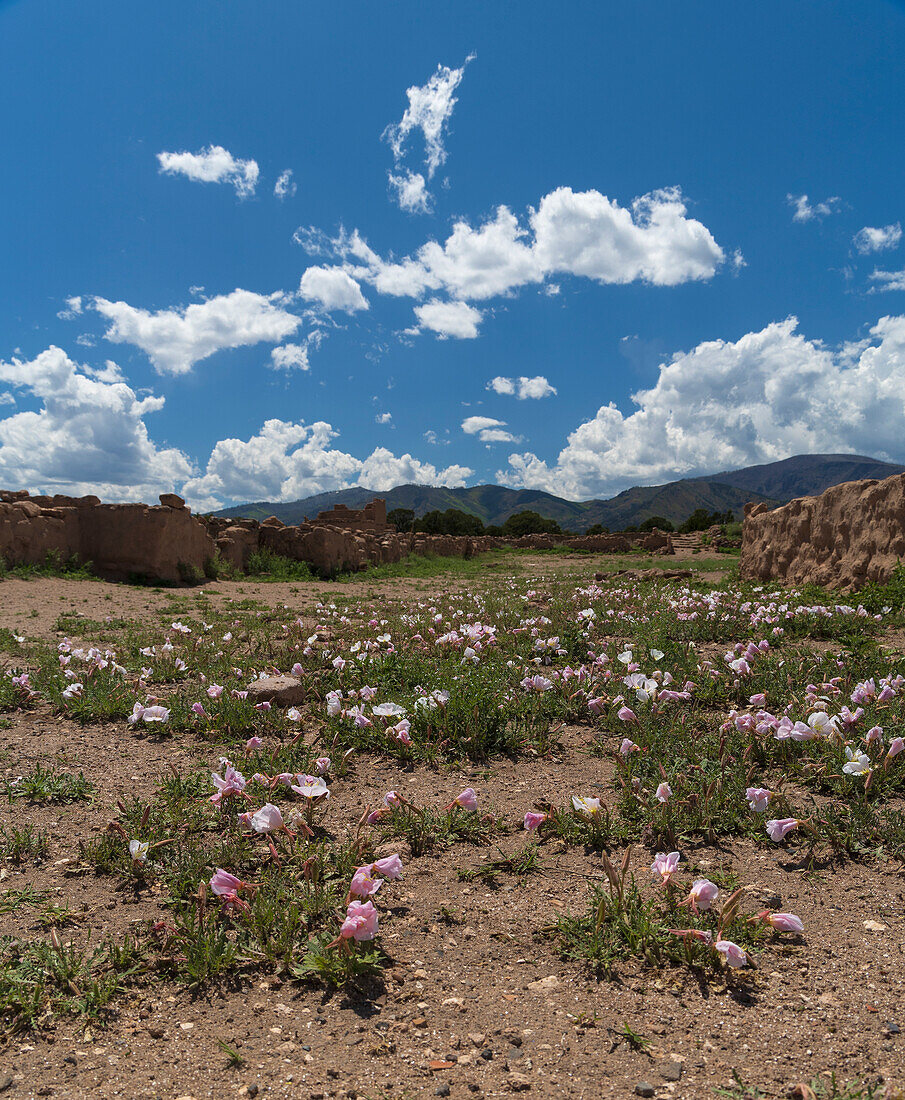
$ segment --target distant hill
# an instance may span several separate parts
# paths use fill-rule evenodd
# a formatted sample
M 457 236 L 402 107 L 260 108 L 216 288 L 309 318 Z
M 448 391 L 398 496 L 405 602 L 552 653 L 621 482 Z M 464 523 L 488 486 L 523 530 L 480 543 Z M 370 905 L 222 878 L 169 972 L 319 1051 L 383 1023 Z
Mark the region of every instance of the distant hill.
M 411 508 L 419 518 L 429 511 L 456 508 L 479 517 L 486 524 L 501 524 L 512 514 L 529 509 L 555 520 L 564 528 L 579 531 L 599 522 L 614 532 L 658 514 L 678 525 L 698 508 L 721 512 L 732 511 L 740 519 L 746 501 L 762 501 L 773 507 L 799 496 L 815 495 L 840 482 L 870 478 L 882 479 L 905 471 L 905 467 L 867 457 L 848 455 L 802 455 L 780 461 L 702 477 L 678 480 L 663 485 L 631 488 L 608 500 L 570 501 L 538 490 L 516 490 L 494 485 L 481 485 L 459 490 L 406 484 L 384 492 L 359 487 L 316 495 L 289 503 L 256 502 L 221 510 L 217 516 L 264 519 L 273 514 L 287 524 L 296 524 L 340 503 L 357 510 L 377 495 L 386 499 L 388 511 L 398 507 Z
M 882 480 L 888 477 L 905 472 L 905 467 L 867 457 L 842 454 L 827 455 L 803 455 L 776 462 L 718 474 L 706 479 L 756 492 L 775 499 L 787 501 L 800 496 L 818 495 L 834 485 L 850 481 L 868 479 Z

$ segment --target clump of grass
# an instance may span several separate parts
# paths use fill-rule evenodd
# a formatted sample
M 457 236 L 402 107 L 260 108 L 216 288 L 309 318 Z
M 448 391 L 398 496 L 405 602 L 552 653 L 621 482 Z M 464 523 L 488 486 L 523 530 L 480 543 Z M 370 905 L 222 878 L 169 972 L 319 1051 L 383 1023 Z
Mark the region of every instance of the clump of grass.
M 9 565 L 0 557 L 0 580 L 11 577 L 28 580 L 45 577 L 62 577 L 79 580 L 98 580 L 92 570 L 92 562 L 81 562 L 76 554 L 65 559 L 60 551 L 48 551 L 42 563 L 24 563 Z
M 24 799 L 30 802 L 43 804 L 52 803 L 64 804 L 80 801 L 90 801 L 94 795 L 94 787 L 81 771 L 76 775 L 42 767 L 39 763 L 31 773 L 6 782 L 1 791 L 11 802 L 15 799 Z
M 26 823 L 20 826 L 9 826 L 0 825 L 0 856 L 14 863 L 20 863 L 27 859 L 45 859 L 49 850 L 49 837 L 47 833 L 34 827 L 31 823 Z
M 311 581 L 317 579 L 308 564 L 274 553 L 265 547 L 250 554 L 246 568 L 247 579 L 278 581 Z

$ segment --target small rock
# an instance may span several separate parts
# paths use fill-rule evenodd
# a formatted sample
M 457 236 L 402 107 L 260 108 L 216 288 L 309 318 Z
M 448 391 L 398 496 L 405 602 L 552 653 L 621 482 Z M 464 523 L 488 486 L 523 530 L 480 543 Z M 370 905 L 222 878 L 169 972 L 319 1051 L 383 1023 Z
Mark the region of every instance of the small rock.
M 248 1097 L 254 1098 L 258 1095 L 259 1091 L 259 1086 L 256 1084 L 251 1084 L 247 1086 L 248 1092 Z
M 434 1095 L 442 1097 L 448 1097 L 450 1094 L 450 1087 L 448 1083 L 443 1083 L 435 1089 Z
M 547 992 L 559 988 L 561 983 L 558 977 L 554 975 L 549 976 L 528 983 L 528 989 L 537 992 Z
M 287 675 L 281 675 L 257 680 L 249 686 L 247 698 L 251 703 L 270 702 L 282 706 L 291 706 L 304 702 L 305 696 L 305 687 L 298 678 Z
M 656 1091 L 654 1086 L 645 1081 L 639 1081 L 635 1087 L 635 1094 L 641 1097 L 654 1097 Z
M 890 1035 L 899 1035 L 901 1030 L 899 1025 L 894 1021 L 887 1021 L 884 1025 L 886 1032 Z
M 531 1089 L 532 1083 L 530 1079 L 527 1075 L 520 1073 L 510 1073 L 506 1080 L 507 1087 L 513 1091 L 523 1091 Z
M 487 1061 L 492 1060 L 494 1056 L 493 1050 L 489 1048 L 484 1048 L 480 1053 L 481 1058 Z
M 10 1089 L 13 1084 L 13 1080 L 11 1076 L 7 1075 L 0 1079 L 0 1093 L 4 1092 Z
M 660 1069 L 659 1073 L 661 1078 L 666 1081 L 674 1082 L 678 1082 L 681 1078 L 683 1066 L 681 1062 L 673 1061 L 667 1061 Z
M 871 920 L 867 920 L 863 922 L 864 928 L 869 931 L 878 932 L 882 932 L 887 930 L 887 925 L 877 921 Z
M 486 1037 L 485 1033 L 468 1033 L 467 1037 L 472 1044 L 477 1047 L 482 1045 L 485 1041 Z

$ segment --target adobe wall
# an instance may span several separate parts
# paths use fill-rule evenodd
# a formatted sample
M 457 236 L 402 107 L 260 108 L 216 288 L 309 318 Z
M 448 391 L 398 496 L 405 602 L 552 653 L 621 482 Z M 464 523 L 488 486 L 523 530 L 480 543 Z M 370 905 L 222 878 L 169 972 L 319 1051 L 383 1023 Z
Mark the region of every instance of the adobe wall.
M 240 572 L 247 569 L 251 555 L 260 549 L 306 563 L 321 576 L 366 569 L 370 565 L 397 562 L 409 554 L 465 557 L 503 547 L 547 549 L 560 545 L 599 552 L 624 552 L 635 546 L 662 553 L 673 553 L 670 536 L 655 533 L 644 535 L 555 536 L 538 534 L 515 539 L 486 536 L 453 536 L 397 533 L 386 521 L 385 501 L 377 499 L 359 512 L 346 509 L 348 526 L 331 522 L 342 508 L 321 514 L 317 521 L 288 527 L 273 516 L 263 522 L 193 515 L 176 494 L 161 494 L 159 507 L 142 504 L 103 504 L 97 497 L 31 496 L 25 491 L 0 491 L 0 556 L 9 565 L 43 563 L 49 555 L 91 563 L 97 574 L 116 580 L 139 576 L 171 582 L 199 580 L 217 556 Z M 353 517 L 363 517 L 364 527 L 352 527 Z
M 375 498 L 360 510 L 351 509 L 342 504 L 335 505 L 333 509 L 319 513 L 315 520 L 307 521 L 313 526 L 332 526 L 340 529 L 371 534 L 382 534 L 395 531 L 395 527 L 387 523 L 386 501 L 381 498 Z
M 862 480 L 835 485 L 819 496 L 799 498 L 769 512 L 764 504 L 746 505 L 743 527 L 740 573 L 744 579 L 759 581 L 778 580 L 793 585 L 813 582 L 825 587 L 855 591 L 871 581 L 882 583 L 889 579 L 897 563 L 905 557 L 905 473 L 882 480 Z
M 173 582 L 202 577 L 206 561 L 214 555 L 214 545 L 206 530 L 175 495 L 165 493 L 161 499 L 169 502 L 155 507 L 142 504 L 102 504 L 97 497 L 31 496 L 22 492 L 0 491 L 0 555 L 8 565 L 44 563 L 49 554 L 67 560 L 76 557 L 83 562 L 90 561 L 99 574 L 117 580 L 141 575 Z

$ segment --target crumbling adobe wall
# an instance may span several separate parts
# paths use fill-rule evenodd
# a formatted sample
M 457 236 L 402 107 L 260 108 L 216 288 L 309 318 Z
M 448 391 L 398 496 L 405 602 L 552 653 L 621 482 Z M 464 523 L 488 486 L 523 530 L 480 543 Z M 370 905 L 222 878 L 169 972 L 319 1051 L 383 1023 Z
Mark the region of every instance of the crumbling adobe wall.
M 324 522 L 332 513 L 323 513 L 316 522 L 289 527 L 273 516 L 264 521 L 192 515 L 182 499 L 174 494 L 161 494 L 159 507 L 142 504 L 103 504 L 97 497 L 31 496 L 26 491 L 0 491 L 0 555 L 8 565 L 44 563 L 48 556 L 90 562 L 99 574 L 116 580 L 139 576 L 173 582 L 199 579 L 217 556 L 238 571 L 245 571 L 254 552 L 262 550 L 307 563 L 313 571 L 324 577 L 400 560 L 410 554 L 467 558 L 500 547 L 548 549 L 561 545 L 600 552 L 624 552 L 635 546 L 671 554 L 671 538 L 656 532 L 649 535 L 554 536 L 540 533 L 517 539 L 480 536 L 401 534 L 385 522 L 385 502 L 377 499 L 354 515 L 363 517 L 364 529 Z
M 0 555 L 8 565 L 43 563 L 50 554 L 65 561 L 74 558 L 91 563 L 99 574 L 116 580 L 140 575 L 172 582 L 202 577 L 206 561 L 214 555 L 214 545 L 207 532 L 176 495 L 164 493 L 160 507 L 141 504 L 102 504 L 97 497 L 31 496 L 27 493 L 2 491 L 0 495 Z
M 826 587 L 854 591 L 871 581 L 885 583 L 898 562 L 905 558 L 905 473 L 882 480 L 864 480 L 840 484 L 815 497 L 802 497 L 769 512 L 764 504 L 746 505 L 743 526 L 740 572 L 743 578 L 756 581 L 778 580 L 796 586 L 810 581 Z
M 350 509 L 345 504 L 336 504 L 333 509 L 319 513 L 316 519 L 308 521 L 313 526 L 331 526 L 359 533 L 364 533 L 381 535 L 388 532 L 395 532 L 395 527 L 387 523 L 386 501 L 382 498 L 374 498 L 361 510 Z

